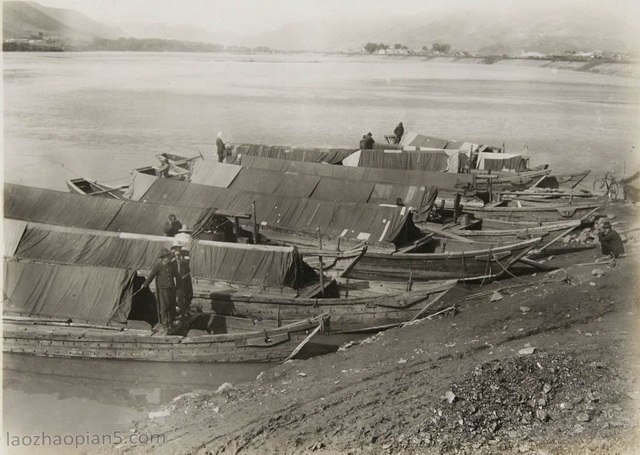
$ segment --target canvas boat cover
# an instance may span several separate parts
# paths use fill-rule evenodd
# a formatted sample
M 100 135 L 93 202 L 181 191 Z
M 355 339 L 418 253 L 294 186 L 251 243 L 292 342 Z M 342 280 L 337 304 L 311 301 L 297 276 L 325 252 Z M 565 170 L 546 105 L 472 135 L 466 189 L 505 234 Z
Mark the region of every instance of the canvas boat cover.
M 314 199 L 333 201 L 340 201 L 364 203 L 368 202 L 373 190 L 375 183 L 371 182 L 355 181 L 325 177 L 322 177 L 317 187 L 311 196 Z
M 413 132 L 407 131 L 403 136 L 400 145 L 404 147 L 418 147 L 421 149 L 429 148 L 434 149 L 442 149 L 468 151 L 476 151 L 486 149 L 490 149 L 496 152 L 503 152 L 500 147 L 484 145 L 462 141 L 437 138 Z
M 298 161 L 319 162 L 324 162 L 332 164 L 340 163 L 345 158 L 357 150 L 353 149 L 308 148 L 250 144 L 240 144 L 235 147 L 235 151 L 242 156 L 249 155 Z
M 393 184 L 421 186 L 434 186 L 439 189 L 450 190 L 462 188 L 474 187 L 476 178 L 474 174 L 466 173 L 457 174 L 437 172 L 414 171 L 374 168 L 364 168 L 293 161 L 275 159 L 252 156 L 247 156 L 242 158 L 241 164 L 245 167 L 274 170 L 278 170 L 289 173 L 316 175 L 343 179 Z
M 287 174 L 278 173 L 280 179 L 280 183 L 277 189 L 273 194 L 280 197 L 311 197 L 314 193 L 321 179 L 319 176 L 285 173 Z M 247 172 L 249 169 L 245 169 Z M 261 172 L 265 171 L 257 170 Z
M 4 250 L 3 253 L 4 257 L 13 257 L 13 256 L 27 226 L 27 222 L 18 220 L 5 219 L 3 225 Z
M 401 140 L 401 145 L 404 147 L 410 146 L 423 148 L 444 149 L 447 145 L 449 141 L 444 139 L 437 138 L 419 134 L 412 132 L 406 132 L 403 136 Z
M 194 183 L 202 184 L 219 187 L 228 188 L 240 171 L 241 168 L 239 166 L 211 161 L 200 160 L 193 163 L 193 169 L 190 181 Z
M 253 201 L 256 205 L 256 221 L 265 228 L 316 235 L 318 227 L 324 235 L 379 242 L 389 242 L 394 243 L 406 237 L 408 232 L 413 232 L 409 207 L 384 206 L 333 201 L 324 201 L 305 198 L 288 198 L 213 187 L 164 179 L 158 179 L 143 198 L 149 202 L 166 201 L 177 206 L 206 207 L 213 206 L 219 209 L 242 212 L 249 210 Z
M 90 229 L 105 230 L 126 202 L 109 198 L 101 198 L 68 193 L 5 183 L 4 188 L 4 217 L 13 219 L 39 222 L 49 224 L 59 224 Z
M 166 237 L 137 235 L 80 229 L 29 223 L 12 257 L 53 263 L 102 267 L 122 268 L 147 271 L 153 267 L 161 250 L 171 247 L 173 240 Z M 215 281 L 223 281 L 248 285 L 300 288 L 315 278 L 315 274 L 302 260 L 296 249 L 292 247 L 265 246 L 194 240 L 187 248 L 191 252 L 190 263 L 193 278 Z
M 134 172 L 133 177 L 129 186 L 123 194 L 124 198 L 134 201 L 139 201 L 144 194 L 153 183 L 158 177 L 135 171 Z
M 107 325 L 112 322 L 125 323 L 131 307 L 131 301 L 135 272 L 131 270 L 68 265 L 4 261 L 4 288 L 5 300 L 3 310 L 5 314 L 17 314 L 25 316 L 34 316 L 70 319 L 74 322 L 83 322 L 103 325 Z
M 429 152 L 418 151 L 414 152 L 408 151 L 372 150 L 362 151 L 357 167 L 366 167 L 390 169 L 396 169 L 413 170 L 437 172 L 446 172 L 448 168 L 448 155 L 445 151 Z
M 4 197 L 5 207 L 4 217 L 13 219 L 40 223 L 89 229 L 157 235 L 163 235 L 164 224 L 168 219 L 169 214 L 175 214 L 180 221 L 195 230 L 209 222 L 214 216 L 213 210 L 207 208 L 173 207 L 166 205 L 152 205 L 134 201 L 127 201 L 104 198 L 99 198 L 56 191 L 10 184 L 6 184 Z
M 280 184 L 280 179 L 274 178 L 272 177 L 279 175 L 278 173 L 273 174 L 273 171 L 262 171 L 254 169 L 244 169 L 237 165 L 239 174 L 233 183 L 230 188 L 241 191 L 257 192 L 267 194 L 274 194 Z
M 213 209 L 209 208 L 201 208 L 165 206 L 157 204 L 147 204 L 140 202 L 126 201 L 105 230 L 116 232 L 124 232 L 145 234 L 152 235 L 164 235 L 163 227 L 171 214 L 176 215 L 177 219 L 188 226 L 195 231 L 208 223 L 215 215 Z
M 505 171 L 520 172 L 526 170 L 527 164 L 527 158 L 521 154 L 502 153 L 480 152 L 478 153 L 477 169 L 499 171 L 507 170 Z

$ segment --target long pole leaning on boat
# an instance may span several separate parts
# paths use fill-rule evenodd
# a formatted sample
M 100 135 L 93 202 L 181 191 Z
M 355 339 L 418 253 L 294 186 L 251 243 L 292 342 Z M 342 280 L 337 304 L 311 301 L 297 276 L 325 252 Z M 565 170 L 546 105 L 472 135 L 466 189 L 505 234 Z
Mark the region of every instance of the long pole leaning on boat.
M 253 221 L 252 225 L 253 229 L 254 244 L 259 244 L 259 230 L 257 222 L 256 211 L 256 202 L 252 200 L 252 213 Z
M 547 243 L 540 248 L 532 251 L 533 252 L 538 253 L 543 251 L 558 240 L 577 228 L 582 225 L 582 222 L 601 208 L 600 205 L 589 212 L 580 219 L 580 223 L 567 229 Z
M 283 363 L 285 363 L 291 359 L 322 329 L 323 325 L 322 319 L 331 313 L 327 312 L 318 316 L 319 322 L 317 327 L 300 343 L 284 361 Z

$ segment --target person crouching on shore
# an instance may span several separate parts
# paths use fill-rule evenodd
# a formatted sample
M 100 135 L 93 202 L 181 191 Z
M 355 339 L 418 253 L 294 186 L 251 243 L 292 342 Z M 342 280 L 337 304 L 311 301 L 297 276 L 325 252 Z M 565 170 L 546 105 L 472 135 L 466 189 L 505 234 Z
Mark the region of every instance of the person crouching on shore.
M 598 233 L 598 239 L 601 245 L 601 250 L 603 255 L 612 257 L 615 259 L 625 255 L 624 245 L 620 236 L 617 232 L 613 230 L 609 221 L 605 221 Z

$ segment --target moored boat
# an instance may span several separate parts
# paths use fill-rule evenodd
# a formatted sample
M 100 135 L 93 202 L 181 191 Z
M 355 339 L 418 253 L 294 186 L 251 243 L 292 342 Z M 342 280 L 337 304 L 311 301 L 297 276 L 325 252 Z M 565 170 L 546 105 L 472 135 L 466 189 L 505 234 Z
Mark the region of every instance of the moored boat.
M 190 244 L 191 268 L 195 297 L 192 303 L 198 308 L 213 315 L 246 317 L 266 323 L 275 321 L 277 326 L 329 312 L 336 322 L 331 330 L 346 331 L 360 331 L 383 325 L 404 322 L 413 317 L 422 310 L 424 302 L 431 296 L 454 286 L 455 280 L 410 286 L 404 283 L 396 284 L 371 282 L 337 281 L 314 273 L 294 248 L 251 245 L 195 240 Z M 108 265 L 123 269 L 134 269 L 144 277 L 156 260 L 158 252 L 172 242 L 165 237 L 132 235 L 19 222 L 7 220 L 7 237 L 12 239 L 6 254 L 21 261 L 39 261 L 90 266 Z
M 3 351 L 40 356 L 175 362 L 261 362 L 282 360 L 292 355 L 296 349 L 321 330 L 328 330 L 329 316 L 325 314 L 279 326 L 265 326 L 256 321 L 248 320 L 244 323 L 254 324 L 254 328 L 233 330 L 232 320 L 219 315 L 215 324 L 206 315 L 198 315 L 176 325 L 165 334 L 153 330 L 153 318 L 157 312 L 149 304 L 150 292 L 133 291 L 140 283 L 132 270 L 54 264 L 4 261 L 5 289 L 6 298 L 3 313 Z M 209 332 L 192 328 L 198 319 L 204 319 Z
M 548 235 L 579 227 L 582 222 L 579 220 L 571 220 L 566 222 L 550 223 L 545 225 L 511 229 L 486 229 L 484 228 L 476 230 L 458 229 L 447 232 L 451 233 L 455 233 L 455 235 L 472 241 L 502 244 L 537 237 L 544 237 Z
M 475 218 L 509 221 L 541 222 L 558 221 L 573 219 L 580 219 L 591 212 L 598 209 L 601 205 L 592 203 L 568 205 L 570 204 L 559 205 L 551 204 L 524 206 L 510 206 L 509 201 L 501 201 L 500 203 L 488 204 L 481 208 L 468 206 L 469 207 L 463 207 L 462 211 L 474 215 Z
M 449 279 L 470 280 L 489 280 L 498 278 L 522 258 L 541 241 L 540 236 L 524 241 L 501 246 L 490 245 L 474 242 L 457 244 L 449 239 L 441 239 L 431 245 L 432 251 L 425 253 L 407 253 L 391 254 L 367 252 L 351 271 L 343 276 L 360 279 L 422 281 Z
M 66 182 L 68 188 L 71 193 L 92 196 L 96 196 L 117 199 L 124 199 L 124 194 L 128 185 L 123 185 L 115 187 L 111 187 L 98 182 L 83 178 L 74 178 L 76 179 L 71 179 Z

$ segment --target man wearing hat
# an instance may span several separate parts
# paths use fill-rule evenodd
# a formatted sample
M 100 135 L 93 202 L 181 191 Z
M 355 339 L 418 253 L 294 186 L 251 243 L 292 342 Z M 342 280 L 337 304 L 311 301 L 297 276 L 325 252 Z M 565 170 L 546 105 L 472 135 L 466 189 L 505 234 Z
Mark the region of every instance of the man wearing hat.
M 622 240 L 619 234 L 613 230 L 609 221 L 604 221 L 602 229 L 598 234 L 598 239 L 601 245 L 602 254 L 606 256 L 613 256 L 613 258 L 618 258 L 625 253 Z
M 176 296 L 176 291 L 179 277 L 177 271 L 176 264 L 172 260 L 174 255 L 169 249 L 163 248 L 158 256 L 159 259 L 153 267 L 150 273 L 141 288 L 148 288 L 151 282 L 155 279 L 156 285 L 156 296 L 159 307 L 159 314 L 160 322 L 167 331 L 171 328 L 171 324 L 175 316 Z
M 177 297 L 178 305 L 180 309 L 180 313 L 183 318 L 188 314 L 193 296 L 193 287 L 190 272 L 190 262 L 189 251 L 182 249 L 182 246 L 180 242 L 176 240 L 171 248 L 174 255 L 177 273 Z

